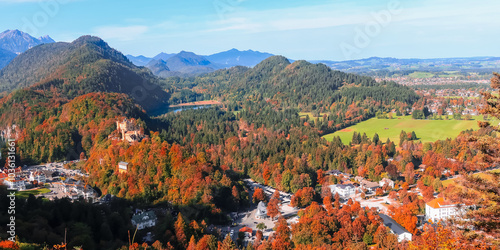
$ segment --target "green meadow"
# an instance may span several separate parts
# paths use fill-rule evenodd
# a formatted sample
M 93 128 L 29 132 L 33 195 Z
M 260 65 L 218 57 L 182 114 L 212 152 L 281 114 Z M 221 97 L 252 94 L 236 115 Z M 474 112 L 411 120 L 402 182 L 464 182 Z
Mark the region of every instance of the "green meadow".
M 28 198 L 30 194 L 36 195 L 48 193 L 50 192 L 50 189 L 46 188 L 39 188 L 41 189 L 37 189 L 25 191 L 21 191 L 16 193 L 16 196 L 23 198 Z
M 380 140 L 384 141 L 388 138 L 396 143 L 399 143 L 399 135 L 402 130 L 409 132 L 414 131 L 421 142 L 433 142 L 439 140 L 456 137 L 462 131 L 469 129 L 478 129 L 477 119 L 481 119 L 478 117 L 474 117 L 475 120 L 413 120 L 411 116 L 399 117 L 395 116 L 395 119 L 383 119 L 373 118 L 334 133 L 323 136 L 327 140 L 331 141 L 335 136 L 339 136 L 344 144 L 347 144 L 351 142 L 352 136 L 355 131 L 362 134 L 365 133 L 368 137 L 373 138 L 374 134 L 378 133 Z

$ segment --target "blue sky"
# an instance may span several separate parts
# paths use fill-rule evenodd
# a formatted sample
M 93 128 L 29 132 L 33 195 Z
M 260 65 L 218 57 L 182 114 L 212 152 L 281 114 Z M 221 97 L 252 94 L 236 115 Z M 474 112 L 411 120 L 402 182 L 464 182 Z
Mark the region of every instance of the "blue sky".
M 341 0 L 274 0 L 184 0 L 180 1 L 78 0 L 0 0 L 0 30 L 19 29 L 30 33 L 35 36 L 49 35 L 57 41 L 70 41 L 87 34 L 100 36 L 112 46 L 126 54 L 153 56 L 161 52 L 173 53 L 185 50 L 205 55 L 235 48 L 242 50 L 250 49 L 283 55 L 292 59 L 345 60 L 371 57 L 424 58 L 480 56 L 500 56 L 500 31 L 500 18 L 497 11 L 500 7 L 500 0 Z

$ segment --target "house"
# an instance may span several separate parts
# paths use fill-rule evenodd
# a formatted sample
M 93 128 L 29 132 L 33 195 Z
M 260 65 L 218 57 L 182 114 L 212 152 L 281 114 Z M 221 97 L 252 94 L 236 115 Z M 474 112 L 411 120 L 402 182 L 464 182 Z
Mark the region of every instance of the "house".
M 379 184 L 375 182 L 371 182 L 367 180 L 364 180 L 360 182 L 361 187 L 368 190 L 372 192 L 375 192 L 378 187 L 379 189 Z
M 61 188 L 67 197 L 69 197 L 72 199 L 77 199 L 81 197 L 82 197 L 87 200 L 93 199 L 96 195 L 96 193 L 90 185 L 86 184 L 81 181 L 77 181 L 73 179 L 69 178 L 67 179 L 61 184 Z
M 390 217 L 384 214 L 382 214 L 378 215 L 382 218 L 384 225 L 390 229 L 392 233 L 396 234 L 398 238 L 398 242 L 401 242 L 405 240 L 410 241 L 412 240 L 412 234 L 394 220 Z
M 364 179 L 364 178 L 360 176 L 357 176 L 354 178 L 356 182 L 357 181 L 359 183 L 361 183 Z
M 427 167 L 425 164 L 421 164 L 420 166 L 419 164 L 419 171 L 424 172 Z
M 111 202 L 115 197 L 116 196 L 109 194 L 104 195 L 102 198 L 101 196 L 100 203 L 102 204 Z
M 7 178 L 2 182 L 10 189 L 13 190 L 21 191 L 26 189 L 26 186 L 25 181 L 19 178 L 13 178 L 15 179 Z
M 265 219 L 267 216 L 267 209 L 266 204 L 262 201 L 261 200 L 258 204 L 257 210 L 255 216 L 258 219 Z
M 462 209 L 460 208 L 463 204 L 454 203 L 447 199 L 440 197 L 426 203 L 425 209 L 426 219 L 434 222 L 438 222 L 438 221 L 447 219 L 460 213 Z
M 391 180 L 387 178 L 383 178 L 380 182 L 379 180 L 379 185 L 380 187 L 384 187 L 386 184 L 391 188 L 393 189 L 395 185 L 394 181 Z
M 126 162 L 119 162 L 118 165 L 118 172 L 121 173 L 126 173 L 128 170 L 128 163 Z
M 4 180 L 8 178 L 8 174 L 6 173 L 0 172 L 0 184 L 3 183 Z
M 350 184 L 337 184 L 335 185 L 330 185 L 329 187 L 333 195 L 334 195 L 337 193 L 338 193 L 340 198 L 344 199 L 348 199 L 349 198 L 356 193 L 356 189 L 354 185 Z
M 137 227 L 138 230 L 143 230 L 141 229 L 152 227 L 156 225 L 156 220 L 157 218 L 154 212 L 155 211 L 148 211 L 146 212 L 141 212 L 134 215 L 131 220 L 132 224 Z
M 33 171 L 35 172 L 30 172 L 30 175 L 29 180 L 33 182 L 33 181 L 37 181 L 39 183 L 46 183 L 47 180 L 46 175 L 39 171 Z
M 330 170 L 328 171 L 324 174 L 329 175 L 339 176 L 344 174 L 344 173 L 338 170 Z

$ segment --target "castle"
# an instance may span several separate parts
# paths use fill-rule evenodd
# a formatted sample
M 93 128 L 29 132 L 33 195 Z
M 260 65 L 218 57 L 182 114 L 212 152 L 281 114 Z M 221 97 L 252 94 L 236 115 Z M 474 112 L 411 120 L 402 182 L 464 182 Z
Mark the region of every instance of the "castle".
M 122 140 L 130 142 L 139 142 L 145 137 L 138 127 L 134 122 L 129 120 L 125 118 L 122 122 L 118 121 L 116 123 L 118 131 L 122 134 L 121 139 Z

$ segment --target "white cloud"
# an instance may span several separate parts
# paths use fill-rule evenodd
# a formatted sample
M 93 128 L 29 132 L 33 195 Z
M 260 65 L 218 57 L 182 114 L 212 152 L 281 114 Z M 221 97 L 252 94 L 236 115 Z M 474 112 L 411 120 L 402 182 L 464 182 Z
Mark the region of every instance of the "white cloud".
M 383 11 L 388 12 L 388 4 L 384 3 L 361 5 L 350 2 L 334 2 L 326 4 L 263 10 L 236 10 L 226 13 L 225 19 L 205 23 L 207 32 L 238 31 L 249 33 L 300 30 L 328 28 L 332 28 L 347 25 L 364 25 L 374 19 L 372 13 Z M 453 1 L 453 5 L 449 4 L 452 0 L 423 0 L 410 3 L 401 1 L 402 13 L 393 13 L 391 23 L 413 24 L 419 26 L 428 26 L 432 28 L 448 22 L 453 23 L 457 26 L 469 24 L 485 25 L 492 16 L 496 17 L 493 6 L 498 6 L 497 0 L 482 0 L 483 4 L 465 1 Z
M 98 27 L 94 29 L 94 34 L 100 37 L 105 40 L 108 39 L 113 39 L 121 41 L 128 41 L 133 40 L 147 32 L 150 29 L 146 26 L 140 25 L 135 25 L 133 26 L 125 26 L 121 27 L 117 26 L 104 26 Z

